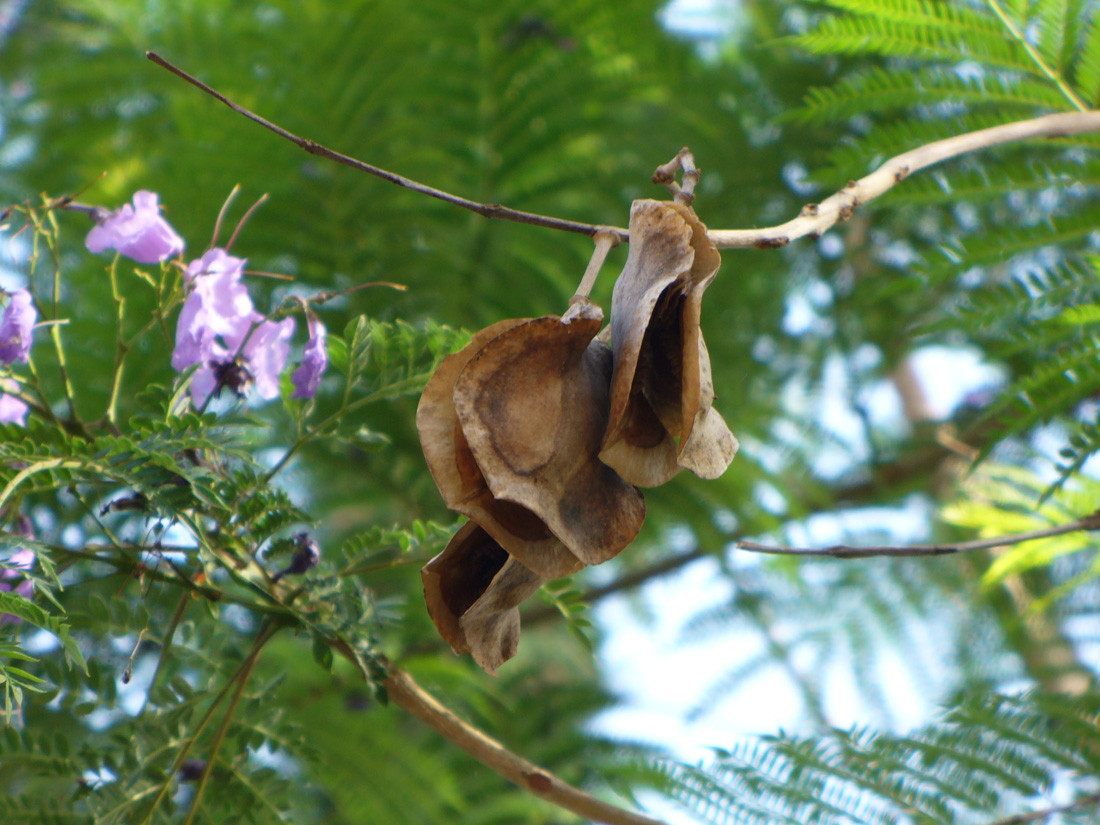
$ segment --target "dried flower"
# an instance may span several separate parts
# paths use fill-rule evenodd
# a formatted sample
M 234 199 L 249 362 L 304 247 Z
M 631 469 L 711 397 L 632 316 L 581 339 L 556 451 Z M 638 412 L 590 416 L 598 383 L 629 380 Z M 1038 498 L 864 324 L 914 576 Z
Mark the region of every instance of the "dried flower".
M 287 575 L 301 575 L 316 566 L 320 560 L 320 546 L 307 532 L 301 532 L 294 535 L 295 551 L 288 566 L 272 575 L 272 581 L 276 582 Z
M 33 330 L 37 315 L 30 293 L 25 289 L 18 289 L 11 293 L 9 301 L 0 319 L 0 364 L 9 365 L 17 360 L 24 363 L 28 363 Z
M 309 333 L 309 339 L 305 347 L 301 364 L 290 377 L 295 387 L 291 397 L 298 399 L 309 399 L 315 396 L 321 379 L 327 367 L 328 361 L 325 343 L 326 339 L 326 330 L 322 322 L 311 313 L 307 318 Z
M 184 242 L 161 215 L 157 193 L 142 190 L 133 195 L 133 206 L 127 204 L 101 222 L 88 233 L 85 245 L 93 254 L 112 249 L 129 258 L 143 264 L 158 263 L 183 252 Z

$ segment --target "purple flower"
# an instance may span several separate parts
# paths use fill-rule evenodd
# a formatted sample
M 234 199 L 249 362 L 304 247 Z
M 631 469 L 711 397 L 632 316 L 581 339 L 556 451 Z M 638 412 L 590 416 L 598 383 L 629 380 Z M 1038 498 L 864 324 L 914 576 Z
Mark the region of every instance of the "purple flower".
M 263 399 L 274 399 L 279 393 L 279 376 L 286 364 L 289 353 L 289 340 L 296 324 L 292 317 L 279 322 L 266 321 L 259 313 L 254 313 L 237 329 L 221 337 L 225 344 L 214 343 L 209 357 L 193 377 L 191 388 L 193 403 L 199 407 L 208 397 L 227 387 L 243 397 L 252 384 Z M 258 324 L 249 336 L 253 324 Z M 247 335 L 247 342 L 240 349 Z
M 184 274 L 184 280 L 192 289 L 181 311 L 177 327 L 176 345 L 172 358 L 172 367 L 181 372 L 193 364 L 209 361 L 215 355 L 222 356 L 225 352 L 216 352 L 218 336 L 243 338 L 251 326 L 254 309 L 246 287 L 241 281 L 245 260 L 227 255 L 223 249 L 216 248 L 209 251 L 200 259 L 190 262 Z
M 32 341 L 32 331 L 38 314 L 33 305 L 30 293 L 25 289 L 18 289 L 13 292 L 0 320 L 0 364 L 9 365 L 17 360 L 27 364 Z
M 0 423 L 14 423 L 25 427 L 25 418 L 29 408 L 27 404 L 13 394 L 19 386 L 13 381 L 9 380 L 0 380 Z
M 158 263 L 183 252 L 184 242 L 161 215 L 157 193 L 142 190 L 134 194 L 132 208 L 128 203 L 92 229 L 86 239 L 86 247 L 94 254 L 113 248 L 123 255 L 143 264 Z
M 309 339 L 305 347 L 301 364 L 292 374 L 291 379 L 295 387 L 291 397 L 298 399 L 309 399 L 315 396 L 322 376 L 327 367 L 328 361 L 325 343 L 326 337 L 325 325 L 311 313 L 307 318 L 309 333 Z
M 29 598 L 33 592 L 33 581 L 22 576 L 17 569 L 28 570 L 33 566 L 35 559 L 35 552 L 30 549 L 23 549 L 15 552 L 7 561 L 11 567 L 0 570 L 0 591 L 7 592 L 12 590 L 12 586 L 9 581 L 18 578 L 24 579 L 14 587 L 14 593 L 25 598 Z M 0 614 L 0 623 L 14 623 L 20 621 L 19 617 L 9 614 Z
M 183 278 L 191 289 L 179 316 L 172 366 L 180 372 L 195 364 L 202 364 L 192 378 L 191 389 L 193 403 L 199 407 L 212 395 L 227 387 L 242 397 L 253 384 L 262 398 L 271 399 L 279 395 L 279 375 L 285 366 L 289 353 L 289 343 L 295 324 L 292 318 L 277 322 L 266 321 L 254 308 L 246 287 L 241 281 L 246 260 L 229 256 L 224 250 L 216 248 L 189 264 Z

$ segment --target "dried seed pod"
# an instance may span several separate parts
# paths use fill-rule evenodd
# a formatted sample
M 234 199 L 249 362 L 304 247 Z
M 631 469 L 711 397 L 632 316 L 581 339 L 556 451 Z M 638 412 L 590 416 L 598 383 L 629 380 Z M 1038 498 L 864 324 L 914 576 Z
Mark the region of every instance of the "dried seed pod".
M 428 612 L 440 633 L 457 654 L 471 653 L 477 664 L 490 674 L 517 652 L 520 629 L 519 605 L 534 593 L 545 580 L 511 557 L 483 528 L 471 520 L 458 531 L 445 549 L 423 568 L 422 575 Z
M 426 461 L 447 506 L 469 517 L 483 526 L 502 547 L 532 570 L 547 578 L 556 578 L 576 572 L 585 565 L 570 553 L 539 516 L 519 504 L 494 497 L 471 451 L 458 419 L 453 399 L 455 383 L 471 359 L 489 342 L 499 335 L 530 320 L 512 319 L 496 323 L 476 333 L 465 348 L 443 360 L 425 388 L 418 407 L 416 421 Z
M 699 328 L 702 294 L 717 272 L 721 257 L 706 236 L 706 229 L 689 207 L 679 203 L 645 200 L 632 204 L 630 224 L 631 244 L 627 262 L 614 288 L 611 331 L 614 363 L 609 420 L 599 457 L 629 482 L 647 487 L 663 484 L 685 467 L 705 478 L 715 478 L 726 470 L 736 451 L 738 443 L 718 413 L 711 408 L 714 396 L 709 357 Z
M 634 539 L 645 517 L 643 495 L 597 458 L 608 415 L 611 354 L 605 344 L 594 340 L 602 321 L 602 311 L 586 301 L 574 305 L 564 317 L 548 316 L 516 325 L 496 336 L 469 360 L 455 383 L 454 403 L 463 434 L 493 496 L 519 505 L 535 513 L 578 559 L 587 564 L 599 564 L 615 556 Z

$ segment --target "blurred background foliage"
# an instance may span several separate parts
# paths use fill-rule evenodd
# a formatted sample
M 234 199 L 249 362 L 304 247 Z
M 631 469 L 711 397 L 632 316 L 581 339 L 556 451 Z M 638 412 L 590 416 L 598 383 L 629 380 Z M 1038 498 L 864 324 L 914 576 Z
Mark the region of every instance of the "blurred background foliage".
M 117 207 L 139 188 L 158 192 L 168 218 L 197 257 L 231 188 L 242 186 L 228 226 L 260 195 L 270 193 L 234 245 L 252 269 L 295 279 L 249 281 L 260 309 L 285 297 L 382 280 L 407 285 L 407 292 L 368 288 L 319 309 L 334 333 L 355 317 L 474 329 L 500 319 L 562 312 L 592 249 L 589 239 L 480 218 L 301 152 L 143 59 L 150 48 L 252 110 L 304 137 L 455 194 L 558 217 L 625 226 L 632 199 L 663 196 L 648 176 L 687 144 L 704 172 L 694 208 L 712 229 L 778 224 L 896 152 L 978 127 L 1075 107 L 1062 88 L 1095 86 L 1095 2 L 1007 3 L 1004 17 L 1033 34 L 1052 78 L 985 3 L 830 3 L 848 14 L 805 3 L 747 1 L 722 7 L 705 38 L 674 32 L 651 0 L 324 2 L 48 0 L 3 5 L 0 190 L 8 203 L 78 192 L 80 201 Z M 451 705 L 528 758 L 600 793 L 662 792 L 681 802 L 691 820 L 758 821 L 714 802 L 734 793 L 667 765 L 646 729 L 606 734 L 591 721 L 617 701 L 600 647 L 616 630 L 582 605 L 627 596 L 635 621 L 660 623 L 664 614 L 639 588 L 695 564 L 711 564 L 730 596 L 691 611 L 691 592 L 664 590 L 688 605 L 681 641 L 728 638 L 719 677 L 682 684 L 698 716 L 764 675 L 794 686 L 797 700 L 782 712 L 786 729 L 811 738 L 839 723 L 826 675 L 841 670 L 863 725 L 896 726 L 899 679 L 933 702 L 949 702 L 960 692 L 1030 689 L 1087 694 L 1098 669 L 1096 549 L 1089 533 L 1046 553 L 871 561 L 765 561 L 730 550 L 735 538 L 766 536 L 781 542 L 956 540 L 1080 517 L 1100 507 L 1094 483 L 1079 476 L 1097 445 L 1096 234 L 1097 137 L 1084 137 L 1000 148 L 917 176 L 821 239 L 777 251 L 728 251 L 702 316 L 721 411 L 743 444 L 731 471 L 714 483 L 685 477 L 647 494 L 648 522 L 633 548 L 529 605 L 520 655 L 494 681 L 443 648 L 424 612 L 417 564 L 380 561 L 365 574 L 378 649 L 416 674 Z M 307 640 L 282 635 L 269 646 L 236 730 L 239 757 L 212 776 L 227 795 L 204 812 L 211 823 L 237 812 L 260 822 L 563 822 L 565 814 L 510 787 L 398 711 L 381 708 L 350 667 L 317 668 Z M 76 821 L 115 822 L 80 806 L 115 783 L 100 757 L 114 748 L 123 768 L 172 783 L 156 742 L 169 735 L 118 698 L 128 661 L 147 681 L 179 596 L 170 587 L 111 574 L 72 579 L 62 601 L 94 670 L 82 678 L 53 663 L 44 675 L 69 699 L 48 707 L 31 699 L 1 753 L 35 752 L 40 762 L 0 761 L 0 788 L 15 823 L 46 815 L 30 800 L 45 799 Z M 424 467 L 413 424 L 415 394 L 367 406 L 361 421 L 385 448 L 340 438 L 306 444 L 280 478 L 294 503 L 312 516 L 326 554 L 362 531 L 450 520 Z M 83 253 L 84 217 L 62 213 L 62 313 L 80 411 L 92 419 L 107 403 L 116 328 L 105 261 Z M 220 686 L 250 646 L 257 618 L 245 611 L 213 620 L 190 605 L 164 677 L 177 702 Z M 42 541 L 78 547 L 100 527 L 58 491 L 25 501 Z M 143 389 L 164 376 L 171 343 L 151 338 L 126 370 L 119 420 L 135 414 Z M 262 462 L 293 437 L 292 421 L 272 411 L 252 446 Z M 967 359 L 995 365 L 996 388 L 947 373 Z M 627 254 L 620 246 L 592 296 L 609 312 L 613 274 Z M 379 533 L 347 551 L 384 551 L 409 540 Z M 128 317 L 149 317 L 151 294 L 129 291 Z M 440 545 L 429 538 L 397 560 L 423 562 Z M 316 402 L 323 417 L 341 401 L 330 380 Z M 30 273 L 24 252 L 7 270 L 46 282 L 46 268 Z M 172 796 L 179 817 L 191 793 L 185 776 Z M 53 396 L 51 355 L 41 347 L 39 369 Z M 1001 476 L 966 473 L 979 453 Z M 716 728 L 709 742 L 733 748 L 736 733 Z M 1032 512 L 1055 481 L 1065 488 L 1042 511 Z M 941 373 L 920 369 L 922 355 L 939 352 Z M 387 381 L 385 358 L 373 362 L 371 380 Z

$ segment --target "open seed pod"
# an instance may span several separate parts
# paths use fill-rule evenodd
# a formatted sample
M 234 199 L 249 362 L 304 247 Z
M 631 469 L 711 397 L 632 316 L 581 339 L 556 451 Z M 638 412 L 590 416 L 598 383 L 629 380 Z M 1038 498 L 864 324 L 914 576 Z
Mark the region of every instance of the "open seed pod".
M 611 334 L 614 362 L 609 419 L 599 457 L 628 482 L 646 487 L 666 483 L 684 467 L 704 478 L 717 478 L 729 466 L 738 444 L 719 414 L 711 408 L 714 396 L 709 357 L 699 327 L 702 296 L 720 266 L 720 257 L 691 208 L 675 202 L 640 200 L 632 205 L 630 221 L 631 244 L 628 259 L 613 291 Z
M 577 559 L 590 566 L 613 558 L 634 539 L 644 520 L 645 506 L 641 493 L 596 458 L 607 423 L 612 356 L 607 346 L 594 339 L 602 321 L 602 311 L 585 301 L 574 305 L 564 317 L 547 316 L 513 326 L 488 342 L 470 359 L 455 382 L 454 403 L 463 434 L 494 498 L 512 502 L 534 512 Z
M 458 419 L 453 398 L 455 383 L 465 367 L 480 350 L 497 336 L 530 320 L 510 319 L 492 325 L 476 333 L 464 349 L 444 359 L 426 386 L 418 406 L 416 421 L 426 461 L 447 506 L 477 522 L 509 553 L 529 568 L 546 578 L 557 578 L 575 572 L 585 566 L 550 530 L 541 518 L 522 505 L 494 497 L 471 451 Z
M 534 593 L 545 580 L 512 557 L 481 527 L 471 520 L 457 532 L 446 548 L 423 568 L 422 575 L 428 612 L 440 633 L 457 654 L 470 652 L 478 665 L 490 674 L 517 652 L 520 629 L 519 605 Z

